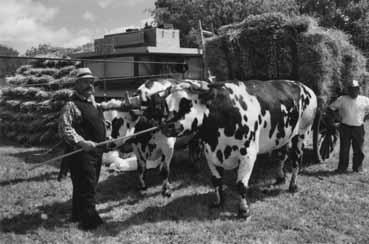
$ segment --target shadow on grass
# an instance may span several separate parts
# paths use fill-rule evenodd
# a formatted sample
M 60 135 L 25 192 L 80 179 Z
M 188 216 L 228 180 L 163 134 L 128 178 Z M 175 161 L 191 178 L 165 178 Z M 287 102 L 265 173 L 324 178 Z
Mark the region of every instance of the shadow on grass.
M 138 213 L 133 214 L 127 218 L 121 221 L 108 221 L 104 226 L 104 231 L 99 231 L 95 234 L 99 236 L 103 235 L 114 236 L 127 229 L 132 226 L 165 221 L 206 221 L 220 219 L 238 219 L 237 213 L 239 204 L 239 197 L 236 184 L 237 174 L 235 170 L 224 171 L 225 196 L 226 198 L 224 207 L 220 209 L 209 209 L 208 204 L 215 199 L 215 194 L 211 191 L 207 193 L 198 193 L 170 199 L 166 205 L 162 206 L 150 206 Z M 146 182 L 149 188 L 148 191 L 143 193 L 136 190 L 138 185 L 137 172 L 123 173 L 115 176 L 111 176 L 98 187 L 101 194 L 98 200 L 100 204 L 109 200 L 124 200 L 115 206 L 110 206 L 100 210 L 101 214 L 109 212 L 115 208 L 126 204 L 133 205 L 148 197 L 159 195 L 161 194 L 160 189 L 153 192 L 149 190 L 161 184 L 161 178 L 157 169 L 152 169 L 147 172 Z M 198 169 L 189 169 L 188 162 L 182 161 L 177 161 L 172 164 L 171 179 L 177 182 L 181 182 L 174 191 L 183 188 L 190 186 L 210 186 L 210 173 L 205 161 L 201 161 L 196 167 Z M 280 188 L 262 188 L 269 185 L 268 183 L 276 181 L 273 178 L 272 180 L 256 181 L 257 185 L 252 185 L 248 193 L 248 201 L 251 205 L 257 201 L 270 197 L 274 197 L 286 191 Z
M 121 221 L 109 221 L 105 224 L 103 230 L 96 233 L 97 236 L 115 236 L 131 227 L 143 225 L 150 223 L 155 223 L 169 221 L 176 223 L 183 222 L 221 220 L 238 220 L 243 221 L 237 215 L 239 203 L 238 193 L 235 192 L 236 185 L 233 185 L 226 188 L 224 192 L 226 197 L 224 207 L 215 209 L 209 207 L 209 204 L 215 199 L 215 195 L 212 191 L 205 193 L 200 193 L 178 197 L 163 206 L 150 206 L 144 209 L 143 211 L 136 213 Z M 252 210 L 252 204 L 269 197 L 274 197 L 286 191 L 282 189 L 263 190 L 258 188 L 251 188 L 248 194 L 248 201 L 251 206 L 251 212 Z
M 128 201 L 123 201 L 122 204 L 126 203 L 130 205 L 137 203 L 141 200 L 148 196 L 148 195 L 139 190 L 138 185 L 137 172 L 126 172 L 124 173 L 111 175 L 105 180 L 99 183 L 97 189 L 98 193 L 97 198 L 97 202 L 99 204 L 111 201 L 120 201 L 126 199 L 131 199 Z M 159 177 L 153 172 L 149 172 L 147 176 L 150 176 L 150 181 L 146 181 L 147 183 L 148 189 L 150 189 L 161 184 Z M 155 195 L 159 195 L 161 193 L 156 191 Z
M 0 147 L 13 147 L 17 150 L 10 149 L 10 152 L 5 150 L 1 152 L 3 156 L 8 156 L 20 159 L 22 161 L 28 164 L 33 164 L 42 162 L 52 158 L 58 155 L 63 154 L 63 150 L 59 143 L 54 145 L 40 145 L 35 147 L 28 145 L 24 145 L 11 141 L 8 139 L 0 137 Z
M 56 179 L 56 178 L 58 174 L 57 172 L 47 172 L 41 175 L 38 175 L 34 177 L 28 178 L 17 178 L 9 180 L 4 181 L 0 181 L 0 185 L 1 187 L 4 186 L 21 183 L 34 182 L 41 182 Z
M 68 225 L 67 219 L 71 210 L 71 204 L 70 200 L 65 202 L 59 202 L 37 208 L 35 212 L 29 214 L 25 213 L 21 213 L 11 218 L 5 218 L 1 220 L 0 224 L 2 227 L 1 232 L 7 233 L 24 234 L 28 232 L 36 230 L 41 227 L 49 230 L 53 230 L 57 227 L 62 227 Z M 45 215 L 48 217 L 43 219 L 41 214 Z
M 172 221 L 191 221 L 196 220 L 205 221 L 219 219 L 237 219 L 238 200 L 238 196 L 234 179 L 235 173 L 229 171 L 225 176 L 225 181 L 226 187 L 225 191 L 226 201 L 223 209 L 212 209 L 208 208 L 208 204 L 214 199 L 214 193 L 212 192 L 188 195 L 176 198 L 168 199 L 168 204 L 161 206 L 151 206 L 138 213 L 134 213 L 126 219 L 119 221 L 111 221 L 107 220 L 102 232 L 99 228 L 94 234 L 99 235 L 113 236 L 132 226 L 148 223 L 153 223 L 167 220 Z M 51 230 L 60 227 L 68 227 L 70 224 L 67 220 L 71 211 L 71 201 L 59 202 L 35 208 L 32 213 L 23 212 L 10 218 L 6 218 L 1 220 L 0 224 L 2 228 L 1 232 L 7 232 L 19 234 L 23 234 L 35 231 L 40 228 Z M 123 173 L 125 174 L 112 175 L 98 185 L 97 203 L 104 203 L 110 201 L 119 201 L 115 204 L 109 204 L 106 208 L 98 210 L 101 213 L 106 213 L 111 211 L 124 205 L 135 205 L 149 197 L 161 194 L 161 186 L 143 193 L 136 190 L 137 184 L 137 176 L 136 172 Z M 173 177 L 176 183 L 175 191 L 190 185 L 210 185 L 210 177 L 207 171 L 200 171 L 200 173 L 196 174 L 189 170 L 185 170 L 186 166 L 184 165 L 173 170 Z M 248 194 L 248 199 L 250 204 L 268 197 L 272 197 L 280 194 L 283 190 L 277 189 L 268 191 L 252 188 Z M 148 183 L 149 187 L 154 187 L 161 184 L 161 178 L 155 169 L 148 172 Z M 13 182 L 22 182 L 34 180 L 43 180 L 57 175 L 54 171 L 34 178 L 13 180 Z M 45 214 L 49 217 L 43 220 L 40 214 Z M 11 184 L 11 182 L 3 182 L 2 185 Z
M 38 150 L 34 150 L 20 153 L 14 154 L 10 154 L 10 156 L 18 157 L 19 158 L 23 160 L 27 164 L 37 164 L 48 160 L 63 154 L 63 153 L 64 152 L 60 151 L 49 153 L 44 153 L 48 150 L 44 150 L 40 149 Z M 56 160 L 56 161 L 48 163 L 47 165 L 56 166 L 54 167 L 59 167 L 60 161 L 61 160 Z
M 338 175 L 345 175 L 350 174 L 353 172 L 349 172 L 341 173 L 337 172 L 334 170 L 324 170 L 310 171 L 304 170 L 299 173 L 301 175 L 308 176 L 319 177 L 317 178 L 328 177 Z
M 156 196 L 161 194 L 161 186 L 163 182 L 163 179 L 160 175 L 159 168 L 151 169 L 146 171 L 145 181 L 148 189 L 144 191 L 139 190 L 139 186 L 138 173 L 135 171 L 110 174 L 107 179 L 99 183 L 97 188 L 99 193 L 97 200 L 98 203 L 103 203 L 109 201 L 115 201 L 130 198 L 133 202 L 137 202 L 145 198 Z M 170 173 L 170 181 L 172 184 L 172 190 L 175 191 L 188 185 L 208 185 L 210 182 L 210 178 L 209 173 L 203 165 L 197 165 L 200 167 L 196 170 L 187 168 L 185 164 L 179 164 L 177 162 L 172 165 L 173 170 Z
M 168 199 L 168 203 L 163 206 L 151 206 L 138 213 L 134 213 L 127 218 L 121 221 L 109 221 L 104 225 L 106 230 L 99 235 L 115 235 L 131 226 L 159 222 L 167 220 L 174 221 L 191 221 L 196 220 L 205 221 L 219 219 L 237 219 L 237 211 L 239 202 L 235 183 L 236 175 L 235 171 L 226 171 L 224 181 L 227 186 L 225 191 L 226 197 L 225 205 L 223 209 L 209 209 L 208 205 L 214 198 L 213 192 L 188 195 L 176 198 Z M 138 181 L 136 172 L 128 172 L 120 174 L 114 174 L 110 175 L 98 185 L 97 202 L 99 204 L 111 201 L 120 201 L 115 204 L 109 204 L 106 208 L 98 210 L 101 213 L 106 213 L 111 211 L 115 208 L 125 205 L 135 205 L 148 197 L 161 195 L 161 187 L 156 187 L 161 185 L 162 181 L 158 169 L 148 170 L 146 179 L 149 189 L 144 192 L 137 191 Z M 58 227 L 68 226 L 67 218 L 69 217 L 71 205 L 70 201 L 59 202 L 37 208 L 31 213 L 24 212 L 9 218 L 1 219 L 2 232 L 25 233 L 36 230 L 41 227 L 49 230 L 53 230 Z M 171 179 L 175 184 L 174 191 L 189 186 L 210 185 L 210 174 L 207 166 L 205 162 L 199 162 L 197 171 L 190 170 L 186 161 L 178 160 L 172 163 Z M 268 191 L 252 188 L 248 194 L 248 199 L 251 204 L 262 199 L 280 194 L 284 190 L 276 189 Z M 8 181 L 4 181 L 0 184 L 5 185 L 14 183 L 47 180 L 56 176 L 57 172 L 50 172 L 33 178 L 25 179 L 16 179 Z M 41 213 L 47 214 L 48 218 L 43 220 L 41 217 Z M 28 155 L 27 154 L 21 154 L 17 156 L 23 157 Z M 95 234 L 99 234 L 98 230 Z
M 196 220 L 205 221 L 219 219 L 237 219 L 236 213 L 238 202 L 236 195 L 231 189 L 225 189 L 226 201 L 224 208 L 220 209 L 209 209 L 208 204 L 214 197 L 213 192 L 189 195 L 177 198 L 171 201 L 166 206 L 152 206 L 148 207 L 141 212 L 134 214 L 123 221 L 108 221 L 104 226 L 104 231 L 95 231 L 97 235 L 115 236 L 129 227 L 139 225 L 164 221 L 191 221 Z M 71 211 L 71 200 L 64 202 L 58 202 L 37 208 L 34 212 L 29 214 L 24 212 L 10 218 L 5 218 L 0 221 L 2 227 L 1 232 L 6 233 L 25 234 L 41 228 L 52 230 L 59 227 L 69 227 L 68 217 Z M 136 204 L 146 196 L 130 191 L 124 194 L 124 201 L 115 205 L 111 205 L 106 208 L 99 211 L 101 213 L 108 212 L 124 204 L 132 205 Z M 280 194 L 283 190 L 277 189 L 266 192 L 256 189 L 252 189 L 247 196 L 251 204 L 262 199 Z M 41 214 L 47 215 L 47 219 L 43 219 Z
M 23 212 L 12 217 L 0 220 L 0 232 L 20 234 L 25 234 L 36 230 L 40 228 L 44 228 L 48 230 L 53 230 L 58 227 L 68 227 L 70 223 L 68 221 L 71 211 L 71 200 L 64 202 L 58 202 L 36 208 L 32 210 L 32 213 Z M 110 211 L 123 205 L 134 205 L 147 198 L 161 194 L 160 188 L 158 191 L 153 191 L 141 192 L 136 190 L 137 176 L 135 172 L 128 173 L 116 175 L 112 175 L 98 185 L 97 203 L 104 203 L 110 201 L 120 201 L 116 204 L 111 204 L 106 208 L 98 211 L 101 213 L 111 212 Z M 1 182 L 0 185 L 14 184 L 16 183 L 34 181 L 41 181 L 56 177 L 57 173 L 55 172 L 50 172 L 36 177 L 25 179 L 15 179 Z M 149 185 L 151 188 L 161 184 L 161 180 L 156 170 L 148 171 Z M 188 173 L 184 172 L 180 173 L 177 173 L 182 179 L 188 177 Z M 180 184 L 172 190 L 176 191 L 184 185 Z M 42 219 L 41 214 L 45 214 L 49 217 L 46 219 Z M 114 223 L 109 223 L 108 225 L 114 225 Z M 146 216 L 146 211 L 142 214 Z M 172 211 L 171 207 L 168 211 Z M 186 200 L 187 202 L 192 200 Z

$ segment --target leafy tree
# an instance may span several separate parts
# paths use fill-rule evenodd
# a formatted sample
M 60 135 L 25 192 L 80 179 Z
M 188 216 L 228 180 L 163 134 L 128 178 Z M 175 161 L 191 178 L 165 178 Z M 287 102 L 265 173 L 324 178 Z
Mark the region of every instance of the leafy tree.
M 38 47 L 33 47 L 27 50 L 26 49 L 25 55 L 28 56 L 32 57 L 37 56 L 51 55 L 59 57 L 67 56 L 75 51 L 74 50 L 73 48 L 69 48 L 55 47 L 48 44 L 39 44 Z
M 296 0 L 301 14 L 307 14 L 318 18 L 321 25 L 327 27 L 340 29 L 351 35 L 353 43 L 367 53 L 369 52 L 369 2 L 366 0 L 319 0 L 315 1 L 309 0 Z
M 201 20 L 203 28 L 212 31 L 223 25 L 241 21 L 250 15 L 260 14 L 268 12 L 281 12 L 288 15 L 299 14 L 305 14 L 313 16 L 319 19 L 320 25 L 331 28 L 336 28 L 344 31 L 352 36 L 353 43 L 369 55 L 369 0 L 286 0 L 282 1 L 278 0 L 157 0 L 155 3 L 155 8 L 150 12 L 159 26 L 165 23 L 171 23 L 176 28 L 181 30 L 181 46 L 197 47 L 199 42 L 198 37 L 198 22 Z
M 151 10 L 151 13 L 158 24 L 159 25 L 166 23 L 173 24 L 175 28 L 180 29 L 181 33 L 181 46 L 197 47 L 196 38 L 199 20 L 201 20 L 203 28 L 209 30 L 215 30 L 221 26 L 241 21 L 250 15 L 255 14 L 259 14 L 269 12 L 282 12 L 286 14 L 294 14 L 298 13 L 298 6 L 294 0 L 286 0 L 282 1 L 276 0 L 157 0 L 155 3 L 155 9 Z
M 22 61 L 18 59 L 6 59 L 0 58 L 0 78 L 4 78 L 6 76 L 13 74 L 16 70 L 22 63 Z M 11 56 L 17 56 L 20 54 L 16 50 L 6 46 L 0 44 L 0 55 Z

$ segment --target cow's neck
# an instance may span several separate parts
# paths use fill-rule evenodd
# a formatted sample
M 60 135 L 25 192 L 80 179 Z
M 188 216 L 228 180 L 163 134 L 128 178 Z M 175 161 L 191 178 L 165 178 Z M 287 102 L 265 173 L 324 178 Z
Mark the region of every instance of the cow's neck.
M 209 113 L 209 110 L 205 104 L 202 104 L 199 100 L 197 95 L 190 95 L 191 105 L 190 111 L 185 114 L 184 113 L 183 119 L 179 121 L 182 125 L 184 129 L 184 134 L 187 135 L 195 133 L 197 133 L 201 127 L 204 121 L 204 120 Z

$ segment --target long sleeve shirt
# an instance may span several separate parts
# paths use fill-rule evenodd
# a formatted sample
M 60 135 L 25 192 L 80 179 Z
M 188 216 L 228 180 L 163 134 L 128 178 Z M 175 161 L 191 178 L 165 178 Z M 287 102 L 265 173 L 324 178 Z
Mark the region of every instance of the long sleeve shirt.
M 64 141 L 70 145 L 75 145 L 85 139 L 81 135 L 77 133 L 77 132 L 73 126 L 76 122 L 76 125 L 82 121 L 82 113 L 78 108 L 72 100 L 66 103 L 61 112 L 58 130 L 60 137 L 64 139 Z M 124 108 L 124 102 L 122 101 L 113 99 L 107 102 L 96 103 L 93 96 L 87 99 L 81 96 L 76 93 L 75 95 L 79 97 L 79 98 L 92 104 L 98 109 L 103 111 L 116 109 L 120 109 Z

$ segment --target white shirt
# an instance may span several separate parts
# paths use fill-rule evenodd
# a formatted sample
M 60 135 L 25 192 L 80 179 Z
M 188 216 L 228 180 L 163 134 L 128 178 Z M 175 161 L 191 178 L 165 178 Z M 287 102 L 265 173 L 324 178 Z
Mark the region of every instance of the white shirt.
M 365 96 L 360 95 L 356 98 L 354 98 L 354 99 L 347 95 L 343 95 L 345 96 L 341 96 L 329 106 L 332 110 L 338 110 L 341 117 L 341 123 L 351 126 L 361 126 L 364 122 L 364 118 L 367 113 L 369 113 L 369 98 Z

